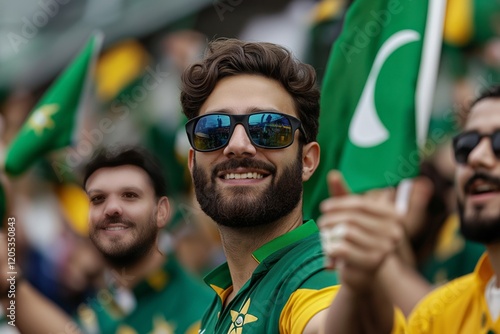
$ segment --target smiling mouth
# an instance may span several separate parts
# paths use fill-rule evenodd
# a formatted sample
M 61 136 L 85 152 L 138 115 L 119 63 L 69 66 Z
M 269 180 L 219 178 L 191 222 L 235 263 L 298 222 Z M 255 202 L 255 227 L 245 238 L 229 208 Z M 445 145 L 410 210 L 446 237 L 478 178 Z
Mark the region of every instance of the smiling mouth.
M 223 176 L 222 178 L 226 180 L 239 179 L 261 179 L 265 176 L 263 174 L 254 172 L 249 172 L 247 173 L 228 173 L 224 175 Z
M 473 182 L 466 188 L 466 193 L 469 195 L 480 195 L 492 193 L 496 193 L 500 191 L 500 187 L 497 183 L 493 183 L 482 180 L 477 180 Z
M 107 226 L 109 227 L 105 227 L 104 230 L 109 231 L 118 231 L 127 229 L 129 227 L 123 226 Z

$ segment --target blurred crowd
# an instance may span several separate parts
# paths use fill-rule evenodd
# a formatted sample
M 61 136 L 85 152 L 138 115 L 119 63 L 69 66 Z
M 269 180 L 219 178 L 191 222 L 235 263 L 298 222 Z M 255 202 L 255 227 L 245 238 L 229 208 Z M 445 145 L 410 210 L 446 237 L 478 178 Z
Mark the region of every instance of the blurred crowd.
M 80 140 L 87 141 L 93 149 L 117 143 L 145 146 L 160 159 L 167 179 L 169 195 L 175 213 L 162 233 L 160 245 L 165 253 L 174 252 L 182 265 L 199 278 L 224 261 L 216 226 L 200 209 L 194 197 L 186 164 L 189 145 L 184 129 L 185 119 L 180 110 L 178 79 L 184 69 L 202 56 L 208 40 L 218 37 L 234 37 L 247 40 L 276 42 L 287 47 L 300 59 L 314 66 L 321 82 L 332 45 L 341 30 L 349 0 L 229 1 L 208 2 L 196 11 L 187 13 L 170 24 L 138 36 L 105 42 L 95 70 L 95 87 L 84 103 L 85 125 Z M 500 2 L 489 0 L 449 0 L 443 38 L 443 46 L 429 134 L 436 128 L 446 132 L 446 140 L 428 139 L 433 149 L 426 153 L 421 164 L 421 175 L 415 185 L 411 199 L 418 210 L 409 210 L 406 222 L 408 247 L 405 259 L 431 284 L 436 286 L 472 271 L 485 246 L 465 240 L 460 234 L 453 185 L 454 163 L 451 151 L 451 138 L 460 128 L 460 114 L 483 87 L 500 83 Z M 95 295 L 105 286 L 105 263 L 87 237 L 88 200 L 81 187 L 80 168 L 92 157 L 65 149 L 41 159 L 21 177 L 10 178 L 6 183 L 8 216 L 16 217 L 16 263 L 33 286 L 70 314 L 77 312 L 79 305 Z M 34 87 L 12 85 L 4 88 L 0 96 L 0 156 L 21 127 L 28 115 L 56 75 L 55 70 L 51 79 Z M 67 169 L 54 168 L 53 160 L 63 162 L 74 153 L 75 164 Z M 110 118 L 113 131 L 95 133 L 102 118 Z M 0 333 L 16 332 L 4 323 L 0 327 Z M 66 15 L 62 7 L 55 20 Z M 0 67 L 10 65 L 0 62 Z

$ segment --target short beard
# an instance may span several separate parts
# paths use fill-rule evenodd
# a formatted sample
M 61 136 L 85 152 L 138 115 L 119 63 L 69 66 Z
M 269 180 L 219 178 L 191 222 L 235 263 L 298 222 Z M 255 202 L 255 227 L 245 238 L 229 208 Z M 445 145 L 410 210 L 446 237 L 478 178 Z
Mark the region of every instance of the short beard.
M 282 175 L 278 178 L 274 178 L 268 188 L 260 195 L 254 195 L 255 189 L 249 189 L 245 187 L 234 187 L 231 201 L 224 197 L 216 188 L 217 173 L 223 170 L 234 169 L 238 167 L 262 169 L 271 173 L 268 177 L 275 177 L 276 170 L 274 166 L 250 158 L 236 159 L 231 159 L 216 166 L 211 175 L 211 184 L 208 186 L 208 178 L 198 166 L 194 157 L 193 178 L 196 196 L 202 210 L 218 224 L 234 228 L 245 228 L 269 225 L 286 216 L 295 209 L 300 202 L 302 195 L 302 145 L 300 145 L 297 160 L 290 165 L 284 167 Z
M 137 229 L 136 230 L 139 234 L 133 244 L 125 245 L 117 243 L 108 248 L 103 247 L 99 242 L 95 230 L 91 231 L 89 236 L 91 240 L 107 262 L 112 266 L 116 268 L 126 267 L 130 267 L 141 261 L 150 251 L 156 243 L 158 232 L 155 215 L 153 214 L 150 218 L 146 227 L 141 230 Z M 118 218 L 110 218 L 105 220 L 98 225 L 114 223 L 121 223 L 130 226 L 137 225 L 132 222 Z
M 484 244 L 489 244 L 494 243 L 500 241 L 500 216 L 495 218 L 481 218 L 478 212 L 474 218 L 470 219 L 465 217 L 464 208 L 464 204 L 458 201 L 458 211 L 460 219 L 460 230 L 464 237 L 468 240 Z

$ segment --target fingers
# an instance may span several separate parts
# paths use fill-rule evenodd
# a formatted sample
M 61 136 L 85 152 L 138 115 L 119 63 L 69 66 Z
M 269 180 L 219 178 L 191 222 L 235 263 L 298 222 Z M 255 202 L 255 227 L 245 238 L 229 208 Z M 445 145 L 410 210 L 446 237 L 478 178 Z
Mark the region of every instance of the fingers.
M 329 198 L 320 203 L 320 211 L 324 214 L 329 213 L 350 212 L 361 212 L 381 217 L 390 216 L 396 218 L 400 215 L 395 211 L 393 201 L 389 200 L 393 197 L 394 190 L 389 190 L 385 192 L 380 191 L 377 195 L 353 195 L 341 197 Z
M 339 197 L 347 195 L 351 193 L 351 192 L 344 179 L 342 175 L 339 171 L 335 170 L 332 170 L 328 173 L 327 178 L 327 182 L 330 196 L 335 197 Z
M 320 226 L 323 247 L 325 254 L 336 259 L 343 259 L 349 264 L 363 267 L 366 262 L 367 267 L 372 267 L 380 262 L 379 256 L 393 252 L 403 237 L 403 229 L 400 223 L 394 222 L 382 222 L 369 216 L 352 214 L 351 215 L 341 214 L 339 215 L 330 215 L 322 216 L 317 224 Z M 358 255 L 358 253 L 364 254 L 366 255 Z
M 332 197 L 320 203 L 321 216 L 317 222 L 320 229 L 323 248 L 326 255 L 328 267 L 338 269 L 343 283 L 363 289 L 370 286 L 375 274 L 389 254 L 394 253 L 398 245 L 404 236 L 403 217 L 396 211 L 394 203 L 395 197 L 395 190 L 391 188 L 367 192 L 362 195 L 351 194 L 339 172 L 333 171 L 328 174 L 328 187 Z

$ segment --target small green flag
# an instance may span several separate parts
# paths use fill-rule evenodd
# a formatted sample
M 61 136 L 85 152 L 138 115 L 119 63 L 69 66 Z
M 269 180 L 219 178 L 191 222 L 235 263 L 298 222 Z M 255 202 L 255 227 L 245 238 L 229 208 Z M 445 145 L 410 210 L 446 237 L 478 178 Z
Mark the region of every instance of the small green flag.
M 95 33 L 84 48 L 56 80 L 38 103 L 16 136 L 7 149 L 5 161 L 5 171 L 12 176 L 20 175 L 25 171 L 36 161 L 48 152 L 59 149 L 72 144 L 78 129 L 78 121 L 81 102 L 84 98 L 89 77 L 101 46 L 103 37 L 101 33 Z
M 332 169 L 341 170 L 349 187 L 355 192 L 396 185 L 401 180 L 415 176 L 419 170 L 419 149 L 417 143 L 421 143 L 421 136 L 426 137 L 426 124 L 431 107 L 432 91 L 434 85 L 440 49 L 445 0 L 398 1 L 394 0 L 355 0 L 346 14 L 343 30 L 333 47 L 322 87 L 320 126 L 318 140 L 321 146 L 321 163 L 313 177 L 304 186 L 304 215 L 308 218 L 317 218 L 319 203 L 329 196 L 325 176 Z M 426 80 L 424 87 L 418 85 L 422 80 Z

